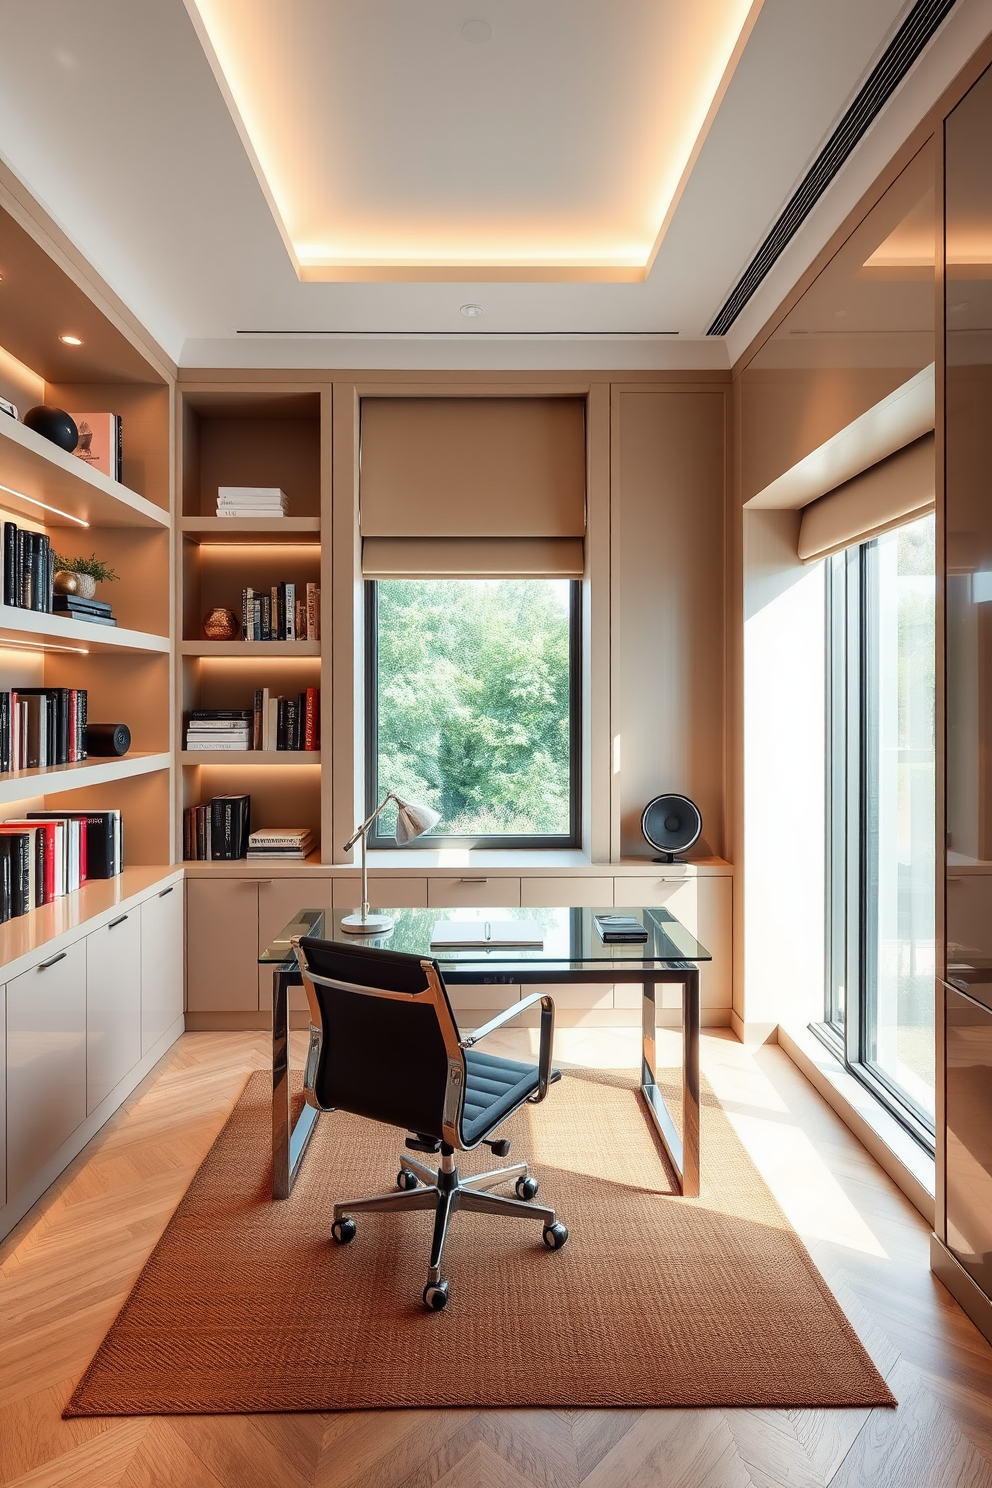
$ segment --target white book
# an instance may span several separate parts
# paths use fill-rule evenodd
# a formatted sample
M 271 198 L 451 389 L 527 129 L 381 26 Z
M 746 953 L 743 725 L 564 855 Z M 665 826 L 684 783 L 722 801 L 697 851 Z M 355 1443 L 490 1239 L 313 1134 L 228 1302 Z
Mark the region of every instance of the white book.
M 231 500 L 261 498 L 277 501 L 287 501 L 286 493 L 280 488 L 253 486 L 218 486 L 218 500 Z
M 249 845 L 271 844 L 276 845 L 294 843 L 299 843 L 312 835 L 310 828 L 293 829 L 270 829 L 259 829 L 250 833 L 249 838 Z
M 526 920 L 480 920 L 467 921 L 440 921 L 435 924 L 430 945 L 432 949 L 484 949 L 543 948 L 543 931 L 535 922 Z
M 250 740 L 237 740 L 218 739 L 209 741 L 187 740 L 185 752 L 210 751 L 225 751 L 244 752 L 250 749 Z

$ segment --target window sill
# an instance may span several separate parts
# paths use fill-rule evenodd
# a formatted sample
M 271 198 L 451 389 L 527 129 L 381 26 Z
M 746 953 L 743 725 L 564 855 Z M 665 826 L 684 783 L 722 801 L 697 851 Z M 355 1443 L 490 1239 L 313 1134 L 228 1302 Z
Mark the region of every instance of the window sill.
M 370 849 L 368 855 L 369 870 L 391 870 L 401 868 L 405 870 L 488 869 L 517 873 L 523 870 L 546 869 L 561 870 L 590 869 L 593 865 L 584 853 L 576 849 L 493 849 L 456 847 L 455 848 Z M 612 865 L 602 865 L 602 871 L 612 873 Z
M 866 1087 L 851 1075 L 808 1028 L 779 1026 L 778 1043 L 932 1227 L 934 1220 L 935 1162 L 884 1107 L 874 1099 Z

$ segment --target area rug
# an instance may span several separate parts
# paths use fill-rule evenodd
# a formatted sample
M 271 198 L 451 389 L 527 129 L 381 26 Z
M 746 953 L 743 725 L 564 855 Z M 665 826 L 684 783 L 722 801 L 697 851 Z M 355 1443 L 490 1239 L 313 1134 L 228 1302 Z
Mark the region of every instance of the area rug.
M 456 1213 L 444 1258 L 452 1295 L 446 1311 L 429 1314 L 421 1304 L 432 1221 L 429 1213 L 360 1216 L 357 1239 L 342 1248 L 329 1239 L 333 1201 L 391 1189 L 404 1134 L 338 1113 L 322 1116 L 290 1200 L 270 1201 L 270 1077 L 254 1074 L 66 1408 L 66 1416 L 307 1411 L 427 1407 L 810 1407 L 894 1404 L 893 1397 L 709 1091 L 704 1092 L 701 1135 L 702 1194 L 691 1200 L 676 1197 L 653 1129 L 629 1073 L 580 1071 L 567 1073 L 541 1106 L 522 1108 L 506 1126 L 515 1158 L 527 1157 L 541 1185 L 540 1196 L 570 1227 L 568 1246 L 554 1253 L 542 1243 L 541 1224 Z M 462 1160 L 466 1170 L 494 1166 L 485 1147 Z

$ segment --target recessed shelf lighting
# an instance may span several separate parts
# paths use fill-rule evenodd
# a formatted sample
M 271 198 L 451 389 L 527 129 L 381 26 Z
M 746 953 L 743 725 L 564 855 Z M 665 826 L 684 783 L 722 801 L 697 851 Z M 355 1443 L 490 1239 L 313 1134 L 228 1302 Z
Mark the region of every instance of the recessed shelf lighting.
M 462 304 L 460 308 L 461 315 L 467 318 L 472 319 L 481 317 L 484 313 L 483 306 L 473 303 Z
M 461 29 L 461 36 L 468 42 L 475 45 L 485 45 L 492 39 L 492 29 L 488 23 L 480 19 L 474 19 L 466 22 Z
M 0 649 L 15 648 L 39 653 L 54 652 L 89 655 L 88 648 L 70 646 L 47 642 L 28 641 L 9 638 L 0 640 Z
M 60 335 L 58 339 L 64 344 L 70 346 L 77 347 L 83 344 L 82 339 L 74 335 L 66 333 Z
M 2 484 L 0 484 L 0 490 L 31 504 L 69 520 L 86 529 L 90 526 L 89 522 L 76 516 Z

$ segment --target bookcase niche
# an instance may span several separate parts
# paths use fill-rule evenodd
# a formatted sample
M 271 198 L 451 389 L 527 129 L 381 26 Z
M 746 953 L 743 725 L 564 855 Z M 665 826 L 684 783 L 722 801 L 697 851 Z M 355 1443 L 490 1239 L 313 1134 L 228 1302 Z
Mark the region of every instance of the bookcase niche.
M 329 390 L 325 387 L 194 384 L 180 386 L 180 464 L 182 485 L 178 572 L 181 639 L 177 648 L 178 696 L 175 744 L 182 771 L 175 829 L 182 844 L 182 811 L 221 796 L 251 796 L 251 828 L 306 828 L 313 834 L 309 863 L 320 862 L 321 779 L 319 737 L 316 748 L 185 749 L 189 714 L 248 712 L 263 689 L 271 699 L 295 700 L 311 689 L 321 689 L 324 596 L 321 513 L 328 503 L 329 461 L 326 451 Z M 222 486 L 280 490 L 286 497 L 286 516 L 218 516 L 218 491 Z M 311 595 L 310 624 L 292 639 L 282 638 L 275 624 L 279 586 L 289 586 L 304 606 Z M 252 639 L 250 603 L 245 613 L 245 590 L 272 601 L 268 639 Z M 204 631 L 206 616 L 221 609 L 233 613 L 235 634 L 211 640 Z M 197 872 L 210 872 L 214 864 L 197 862 Z

